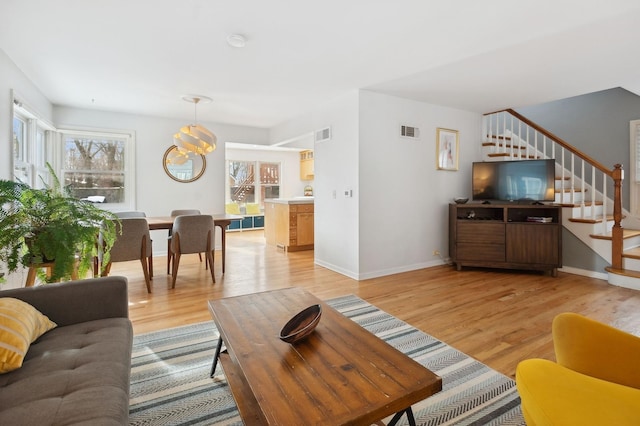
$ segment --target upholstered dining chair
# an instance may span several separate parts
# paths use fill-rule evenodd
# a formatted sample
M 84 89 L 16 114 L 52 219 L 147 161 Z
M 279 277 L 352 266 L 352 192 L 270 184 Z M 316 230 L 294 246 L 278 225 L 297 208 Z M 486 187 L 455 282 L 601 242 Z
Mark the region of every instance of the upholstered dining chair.
M 146 213 L 142 211 L 125 211 L 121 212 L 118 212 L 114 213 L 119 219 L 130 218 L 146 218 Z M 153 265 L 152 258 L 149 258 L 149 265 L 151 276 L 153 275 Z M 153 241 L 151 239 L 150 241 L 150 245 L 151 245 Z
M 119 219 L 135 217 L 146 217 L 145 212 L 139 211 L 124 211 L 120 212 L 116 212 L 114 213 Z M 100 255 L 98 255 L 93 257 L 93 276 L 98 277 L 99 275 Z M 97 246 L 101 242 L 96 241 Z M 98 253 L 100 250 L 98 248 Z
M 183 215 L 200 215 L 201 211 L 197 209 L 178 209 L 176 210 L 172 210 L 170 214 L 171 217 L 175 217 Z M 171 268 L 172 256 L 170 256 L 171 250 L 171 241 L 172 231 L 171 228 L 168 232 L 167 265 L 167 274 L 171 274 Z M 201 253 L 198 253 L 200 261 L 202 262 L 202 257 Z M 205 269 L 208 265 L 208 263 L 205 263 Z
M 142 217 L 142 218 L 146 217 L 146 216 L 145 212 L 139 211 L 124 211 L 122 212 L 116 212 L 115 215 L 119 218 L 121 219 L 126 218 L 131 218 L 133 217 L 138 218 Z
M 103 269 L 102 276 L 108 276 L 113 262 L 140 260 L 142 267 L 148 292 L 151 293 L 151 285 L 150 281 L 153 276 L 152 249 L 148 223 L 145 218 L 135 217 L 121 219 L 116 240 L 110 252 L 110 258 L 108 263 Z
M 171 241 L 171 250 L 170 254 L 173 258 L 172 269 L 172 288 L 175 288 L 175 284 L 181 256 L 182 254 L 200 253 L 204 252 L 210 268 L 209 267 L 213 283 L 215 283 L 214 266 L 214 253 L 215 231 L 214 221 L 212 215 L 182 215 L 176 217 L 173 224 L 173 229 Z

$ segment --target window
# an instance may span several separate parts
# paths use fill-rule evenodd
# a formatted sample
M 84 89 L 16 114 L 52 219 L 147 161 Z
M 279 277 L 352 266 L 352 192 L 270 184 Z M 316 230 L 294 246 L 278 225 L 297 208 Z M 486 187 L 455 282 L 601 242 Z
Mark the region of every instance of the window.
M 14 179 L 25 183 L 33 187 L 39 188 L 49 183 L 49 174 L 46 164 L 52 151 L 48 148 L 51 143 L 50 139 L 52 134 L 53 127 L 40 119 L 20 102 L 14 99 L 13 118 L 13 159 Z
M 16 180 L 31 184 L 31 178 L 30 169 L 27 157 L 28 129 L 27 119 L 23 115 L 16 112 L 13 119 L 13 141 L 14 163 L 14 175 Z
M 105 133 L 82 131 L 62 131 L 62 170 L 60 178 L 63 184 L 69 187 L 76 197 L 98 203 L 105 203 L 105 207 L 130 209 L 135 207 L 133 202 L 135 185 L 133 168 L 129 165 L 133 164 L 134 143 L 133 136 L 129 134 Z
M 264 200 L 274 198 L 278 198 L 280 193 L 280 163 L 270 162 L 248 161 L 237 161 L 229 160 L 227 162 L 228 168 L 227 203 L 237 203 L 242 211 L 243 208 L 246 213 L 246 204 L 259 204 L 261 208 L 264 208 Z M 259 170 L 258 176 L 254 171 Z
M 260 192 L 261 196 L 260 203 L 263 208 L 263 201 L 266 199 L 279 198 L 280 180 L 280 163 L 259 163 L 260 173 Z
M 52 183 L 47 163 L 51 164 L 63 185 L 70 187 L 74 195 L 80 198 L 103 203 L 104 209 L 134 209 L 135 190 L 134 167 L 135 138 L 133 132 L 88 131 L 80 130 L 57 130 L 20 101 L 14 97 L 13 104 L 13 160 L 14 178 L 36 188 L 40 188 Z
M 255 182 L 254 163 L 252 162 L 238 161 L 228 161 L 229 176 L 228 185 L 229 193 L 227 197 L 228 202 L 234 202 L 240 205 L 243 205 L 247 203 L 255 203 Z

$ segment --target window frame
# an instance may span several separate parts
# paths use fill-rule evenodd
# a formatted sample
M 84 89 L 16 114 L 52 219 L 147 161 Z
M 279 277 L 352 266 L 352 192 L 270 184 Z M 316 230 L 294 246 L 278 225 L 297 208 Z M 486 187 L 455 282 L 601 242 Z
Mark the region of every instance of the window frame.
M 62 181 L 66 172 L 77 172 L 81 169 L 65 169 L 66 145 L 66 139 L 69 137 L 78 137 L 84 139 L 103 139 L 124 140 L 124 168 L 122 172 L 124 177 L 124 201 L 120 203 L 99 203 L 100 208 L 111 211 L 123 211 L 136 209 L 136 186 L 135 163 L 135 151 L 136 139 L 134 131 L 126 130 L 94 129 L 67 127 L 58 129 L 59 140 L 58 159 L 59 166 L 56 171 Z
M 53 143 L 55 127 L 41 118 L 28 106 L 26 106 L 14 96 L 13 100 L 12 117 L 12 132 L 13 130 L 13 123 L 16 118 L 24 123 L 23 131 L 24 135 L 21 148 L 21 155 L 16 157 L 14 142 L 12 137 L 12 148 L 11 159 L 12 179 L 21 181 L 35 188 L 41 188 L 46 184 L 50 183 L 49 171 L 46 167 L 47 162 L 52 162 L 54 153 Z M 20 169 L 24 171 L 25 178 L 19 180 L 17 171 Z M 37 149 L 41 146 L 41 150 Z
M 225 163 L 225 203 L 231 203 L 236 202 L 231 199 L 231 189 L 229 173 L 230 167 L 230 163 L 248 163 L 253 165 L 253 180 L 252 185 L 254 189 L 254 203 L 259 205 L 262 213 L 264 210 L 264 203 L 265 199 L 263 199 L 264 188 L 277 186 L 280 194 L 283 186 L 282 177 L 282 161 L 265 160 L 263 161 L 259 160 L 227 159 Z M 261 183 L 261 164 L 277 164 L 278 170 L 278 183 Z M 246 207 L 247 201 L 239 205 L 241 211 L 246 211 Z

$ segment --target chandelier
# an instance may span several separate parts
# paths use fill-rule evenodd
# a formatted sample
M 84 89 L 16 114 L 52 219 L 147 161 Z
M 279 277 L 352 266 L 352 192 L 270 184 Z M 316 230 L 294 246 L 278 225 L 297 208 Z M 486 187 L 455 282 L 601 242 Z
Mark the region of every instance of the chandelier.
M 201 125 L 197 124 L 197 106 L 199 102 L 206 103 L 212 102 L 212 99 L 205 96 L 195 95 L 186 95 L 181 98 L 188 102 L 194 103 L 194 124 L 192 124 L 181 127 L 178 133 L 174 134 L 174 144 L 180 152 L 192 152 L 197 154 L 204 155 L 213 152 L 216 148 L 217 137 L 210 131 Z

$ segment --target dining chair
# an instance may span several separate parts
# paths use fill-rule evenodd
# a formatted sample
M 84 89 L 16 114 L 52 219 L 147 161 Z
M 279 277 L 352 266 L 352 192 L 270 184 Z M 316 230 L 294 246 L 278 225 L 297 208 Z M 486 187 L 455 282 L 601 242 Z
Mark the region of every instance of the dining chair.
M 171 217 L 175 217 L 183 215 L 200 215 L 201 211 L 197 209 L 178 209 L 176 210 L 172 210 L 170 214 Z M 168 232 L 167 267 L 167 274 L 171 274 L 171 265 L 172 257 L 170 256 L 171 250 L 171 241 L 172 231 L 170 228 Z M 202 257 L 201 253 L 198 253 L 200 261 L 202 262 Z M 205 268 L 208 268 L 208 263 L 205 263 Z
M 120 219 L 125 218 L 134 218 L 146 217 L 146 216 L 145 212 L 139 211 L 125 211 L 121 212 L 117 212 L 113 213 Z
M 171 255 L 173 259 L 172 268 L 172 288 L 175 288 L 175 284 L 181 256 L 182 254 L 200 253 L 204 252 L 209 265 L 213 283 L 215 283 L 214 266 L 214 247 L 215 227 L 212 215 L 182 215 L 176 217 L 174 221 L 171 242 Z
M 119 219 L 130 218 L 144 218 L 146 217 L 146 213 L 142 211 L 124 211 L 122 212 L 118 212 L 114 213 Z M 153 275 L 153 266 L 152 258 L 149 259 L 150 271 L 151 275 Z M 151 239 L 150 241 L 150 245 L 152 245 L 153 241 Z
M 140 260 L 142 267 L 148 292 L 151 293 L 151 285 L 150 281 L 153 276 L 152 249 L 148 223 L 145 218 L 138 217 L 122 218 L 118 227 L 116 240 L 110 251 L 110 258 L 107 264 L 103 269 L 102 276 L 108 276 L 113 262 Z

